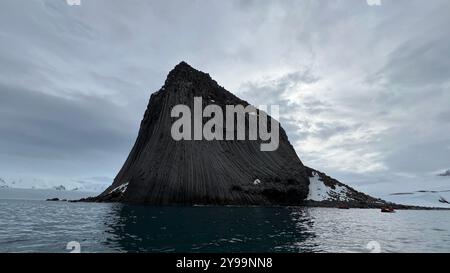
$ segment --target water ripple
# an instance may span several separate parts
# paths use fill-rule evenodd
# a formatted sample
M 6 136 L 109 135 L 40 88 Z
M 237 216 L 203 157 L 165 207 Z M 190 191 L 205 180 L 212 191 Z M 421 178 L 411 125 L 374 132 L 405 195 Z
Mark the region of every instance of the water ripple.
M 343 210 L 324 208 L 278 208 L 200 207 L 167 207 L 163 208 L 114 204 L 96 204 L 11 200 L 0 200 L 0 252 L 67 252 L 66 244 L 71 241 L 80 241 L 82 252 L 368 252 L 367 243 L 373 241 L 379 243 L 382 252 L 450 252 L 450 211 L 400 211 L 394 214 L 383 214 L 376 210 Z

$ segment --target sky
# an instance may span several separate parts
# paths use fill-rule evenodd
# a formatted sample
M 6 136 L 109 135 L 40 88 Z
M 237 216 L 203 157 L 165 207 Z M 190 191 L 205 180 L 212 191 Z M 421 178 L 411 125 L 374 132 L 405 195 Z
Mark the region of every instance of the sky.
M 2 0 L 0 4 L 0 177 L 63 181 L 101 181 L 106 185 L 111 182 L 125 160 L 134 142 L 150 95 L 162 86 L 168 72 L 183 59 L 194 67 L 210 74 L 220 85 L 254 105 L 280 104 L 281 123 L 304 164 L 322 171 L 360 190 L 374 195 L 411 190 L 450 188 L 450 177 L 436 176 L 450 167 L 450 27 L 450 2 L 446 0 L 382 0 L 379 5 L 370 5 L 364 0 L 286 0 L 282 1 L 254 0 L 125 1 L 113 0 L 81 0 L 81 5 L 68 5 L 65 0 Z

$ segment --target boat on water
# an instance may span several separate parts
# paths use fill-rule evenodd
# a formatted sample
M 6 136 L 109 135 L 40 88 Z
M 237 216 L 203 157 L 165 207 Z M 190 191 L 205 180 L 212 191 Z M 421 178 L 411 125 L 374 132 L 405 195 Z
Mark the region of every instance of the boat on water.
M 382 209 L 381 207 L 381 212 L 386 213 L 395 213 L 395 209 L 391 207 L 383 207 Z

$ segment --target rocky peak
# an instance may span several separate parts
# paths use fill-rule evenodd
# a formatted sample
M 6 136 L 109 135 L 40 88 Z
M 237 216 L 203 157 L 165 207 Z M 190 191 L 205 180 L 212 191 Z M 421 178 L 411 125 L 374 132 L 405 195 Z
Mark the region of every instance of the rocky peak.
M 194 97 L 202 97 L 204 103 L 220 105 L 249 105 L 247 103 L 220 86 L 206 73 L 196 70 L 185 62 L 180 62 L 169 74 L 162 89 L 152 95 L 143 120 L 135 143 L 127 159 L 110 187 L 97 197 L 84 201 L 140 203 L 156 205 L 193 205 L 197 204 L 210 205 L 318 205 L 324 205 L 335 206 L 337 197 L 353 206 L 364 207 L 372 207 L 383 206 L 383 202 L 358 192 L 323 174 L 304 166 L 287 137 L 281 125 L 280 128 L 279 145 L 277 150 L 267 152 L 260 150 L 260 141 L 243 140 L 237 141 L 214 140 L 208 141 L 204 139 L 193 141 L 186 140 L 176 141 L 170 135 L 172 125 L 171 110 L 174 105 L 182 104 L 190 106 L 194 105 Z M 306 200 L 311 192 L 311 179 L 317 182 L 313 190 L 317 191 L 317 185 L 321 186 L 332 199 L 317 203 L 313 200 Z
M 165 82 L 164 89 L 171 89 L 176 91 L 180 85 L 184 85 L 189 84 L 205 82 L 213 82 L 217 84 L 216 82 L 212 80 L 209 74 L 200 71 L 195 69 L 184 61 L 182 61 L 173 68 L 169 73 Z

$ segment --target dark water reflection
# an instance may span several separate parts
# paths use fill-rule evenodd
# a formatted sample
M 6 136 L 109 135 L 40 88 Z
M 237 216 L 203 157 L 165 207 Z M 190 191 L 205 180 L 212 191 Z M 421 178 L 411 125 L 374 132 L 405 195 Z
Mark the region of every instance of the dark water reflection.
M 254 207 L 250 208 L 228 207 L 152 207 L 115 204 L 97 204 L 12 200 L 0 200 L 0 252 L 68 252 L 65 245 L 72 240 L 81 243 L 81 252 L 368 252 L 366 245 L 373 240 L 379 243 L 382 252 L 450 252 L 450 211 L 400 211 L 394 214 L 383 214 L 376 210 L 345 210 L 318 208 L 266 208 Z
M 316 235 L 309 229 L 313 223 L 309 219 L 304 211 L 293 211 L 289 209 L 271 208 L 206 207 L 169 207 L 161 208 L 125 205 L 120 207 L 115 207 L 112 213 L 116 213 L 118 217 L 108 217 L 116 221 L 106 222 L 108 232 L 114 235 L 106 242 L 113 245 L 117 244 L 121 250 L 136 252 L 145 251 L 182 252 L 246 252 L 291 251 L 294 245 L 305 245 L 295 250 L 311 252 L 315 249 L 303 244 Z

